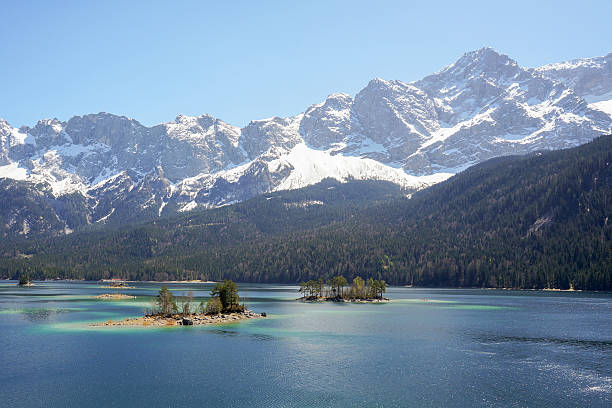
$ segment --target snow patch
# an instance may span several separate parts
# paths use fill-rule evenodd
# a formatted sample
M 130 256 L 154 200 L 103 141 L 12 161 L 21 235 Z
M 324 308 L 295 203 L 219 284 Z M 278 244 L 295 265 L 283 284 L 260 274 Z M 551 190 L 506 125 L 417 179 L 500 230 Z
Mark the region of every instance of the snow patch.
M 109 177 L 109 174 L 112 173 L 112 170 L 106 169 L 94 179 L 92 183 L 92 189 L 96 189 L 101 187 L 108 183 L 112 183 L 121 176 L 125 175 L 124 171 L 114 174 Z
M 28 170 L 24 168 L 19 167 L 19 163 L 11 163 L 11 164 L 0 166 L 0 178 L 7 178 L 17 180 L 23 180 L 27 179 L 28 175 Z
M 352 179 L 361 180 L 382 180 L 392 182 L 407 188 L 422 188 L 428 186 L 434 180 L 440 180 L 448 178 L 452 174 L 440 174 L 422 177 L 408 175 L 403 170 L 390 167 L 371 159 L 336 155 L 332 155 L 328 152 L 308 148 L 303 142 L 293 148 L 288 154 L 268 163 L 268 169 L 272 172 L 282 167 L 292 168 L 291 174 L 275 187 L 273 191 L 297 189 L 320 182 L 326 178 L 332 178 L 342 182 Z
M 82 154 L 90 153 L 94 151 L 100 151 L 98 150 L 108 151 L 110 148 L 106 145 L 99 143 L 95 143 L 87 146 L 80 144 L 67 144 L 60 146 L 54 146 L 49 149 L 54 150 L 59 154 L 64 157 L 76 157 Z
M 591 108 L 596 109 L 603 112 L 608 114 L 608 115 L 612 116 L 612 99 L 608 100 L 606 100 L 593 103 L 587 105 Z
M 189 202 L 179 209 L 177 210 L 180 212 L 185 212 L 190 211 L 198 207 L 198 205 L 195 201 L 191 201 Z
M 284 204 L 285 208 L 304 208 L 312 206 L 321 206 L 325 203 L 319 200 L 307 200 L 305 201 L 300 202 L 286 203 Z
M 115 209 L 116 208 L 112 208 L 110 212 L 105 216 L 96 221 L 96 223 L 104 222 L 114 213 Z
M 158 217 L 161 217 L 162 212 L 164 208 L 167 204 L 167 202 L 162 201 L 162 202 L 158 211 Z
M 19 145 L 29 144 L 35 146 L 36 146 L 35 138 L 31 135 L 26 133 L 22 133 L 19 129 L 15 128 L 11 128 L 11 141 L 10 146 L 13 147 Z

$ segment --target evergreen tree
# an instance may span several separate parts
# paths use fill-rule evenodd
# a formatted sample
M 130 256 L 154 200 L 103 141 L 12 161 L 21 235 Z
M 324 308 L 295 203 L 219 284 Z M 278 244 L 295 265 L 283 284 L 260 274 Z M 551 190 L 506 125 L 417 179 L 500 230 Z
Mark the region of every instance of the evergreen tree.
M 241 308 L 239 304 L 239 299 L 237 285 L 231 280 L 224 280 L 224 283 L 218 282 L 216 285 L 211 291 L 211 297 L 218 297 L 220 301 L 222 306 L 222 310 L 228 312 L 232 311 L 236 311 Z
M 169 315 L 177 312 L 177 306 L 173 295 L 166 286 L 162 286 L 159 292 L 157 299 L 157 313 L 164 315 Z
M 220 297 L 214 297 L 210 298 L 206 305 L 205 309 L 205 313 L 208 314 L 217 314 L 222 312 L 223 311 L 223 307 L 219 298 Z

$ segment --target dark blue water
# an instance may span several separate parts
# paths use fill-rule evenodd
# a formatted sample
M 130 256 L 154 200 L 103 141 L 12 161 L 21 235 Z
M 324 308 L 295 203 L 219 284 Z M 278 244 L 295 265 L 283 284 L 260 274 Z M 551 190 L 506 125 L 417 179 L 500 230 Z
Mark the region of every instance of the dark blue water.
M 31 288 L 19 288 L 7 281 L 0 283 L 0 406 L 12 407 L 157 406 L 308 407 L 332 406 L 403 407 L 609 407 L 612 402 L 612 294 L 593 293 L 555 293 L 477 290 L 438 290 L 391 288 L 387 295 L 394 300 L 389 304 L 304 304 L 296 301 L 296 287 L 265 285 L 239 285 L 252 310 L 268 313 L 268 318 L 223 326 L 150 328 L 90 327 L 91 322 L 141 315 L 161 285 L 144 283 L 124 292 L 138 297 L 134 300 L 118 301 L 94 300 L 93 295 L 110 292 L 94 283 L 42 282 Z M 207 295 L 210 284 L 170 284 L 172 291 L 179 295 L 191 289 L 198 297 Z

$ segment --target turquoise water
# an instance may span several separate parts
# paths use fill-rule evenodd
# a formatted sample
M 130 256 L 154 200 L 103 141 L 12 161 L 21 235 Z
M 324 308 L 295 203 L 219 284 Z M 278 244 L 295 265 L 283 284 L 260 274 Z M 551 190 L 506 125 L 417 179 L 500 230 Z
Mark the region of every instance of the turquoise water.
M 159 289 L 159 284 L 141 283 L 121 292 L 137 296 L 136 300 L 110 301 L 92 299 L 93 295 L 110 292 L 93 282 L 42 282 L 31 288 L 18 288 L 14 282 L 0 282 L 0 406 L 15 407 L 151 406 L 314 407 L 413 407 L 609 407 L 612 402 L 612 293 L 554 293 L 511 291 L 390 288 L 387 294 L 394 301 L 389 304 L 304 304 L 296 301 L 297 287 L 277 285 L 238 285 L 252 310 L 268 313 L 268 318 L 222 326 L 153 328 L 90 327 L 91 322 L 142 315 Z M 192 290 L 197 297 L 208 294 L 211 284 L 168 284 L 176 295 Z

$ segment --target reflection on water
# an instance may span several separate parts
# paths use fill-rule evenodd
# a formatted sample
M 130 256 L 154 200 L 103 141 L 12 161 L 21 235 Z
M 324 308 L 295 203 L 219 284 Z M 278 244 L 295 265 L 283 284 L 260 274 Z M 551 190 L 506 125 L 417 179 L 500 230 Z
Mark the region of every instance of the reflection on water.
M 507 336 L 497 336 L 493 335 L 483 336 L 482 335 L 475 338 L 483 344 L 494 344 L 506 342 L 517 343 L 529 343 L 550 345 L 552 344 L 564 346 L 591 348 L 595 348 L 604 351 L 612 352 L 612 339 L 600 341 L 596 340 L 588 340 L 565 338 L 543 337 L 531 337 Z
M 58 314 L 63 313 L 71 311 L 67 309 L 32 309 L 28 310 L 23 310 L 24 315 L 27 319 L 31 321 L 36 322 L 48 321 L 54 319 Z
M 110 291 L 92 282 L 44 282 L 25 290 L 4 282 L 0 284 L 0 354 L 0 400 L 3 406 L 231 406 L 242 407 L 295 406 L 306 407 L 335 406 L 462 407 L 533 406 L 537 407 L 610 406 L 612 395 L 612 295 L 604 293 L 549 293 L 509 291 L 389 288 L 390 304 L 303 303 L 296 301 L 298 287 L 278 285 L 239 285 L 249 307 L 270 317 L 218 326 L 168 327 L 92 327 L 89 323 L 138 316 L 150 306 L 161 285 L 152 283 L 134 283 L 135 289 L 125 289 L 120 292 L 138 297 L 133 300 L 100 300 L 93 297 Z M 178 296 L 191 290 L 197 299 L 208 298 L 212 284 L 166 284 Z
M 0 310 L 0 314 L 5 314 L 20 315 L 32 321 L 36 322 L 49 321 L 54 319 L 59 314 L 72 312 L 82 310 L 86 310 L 79 308 L 27 308 L 25 309 L 4 309 Z

